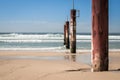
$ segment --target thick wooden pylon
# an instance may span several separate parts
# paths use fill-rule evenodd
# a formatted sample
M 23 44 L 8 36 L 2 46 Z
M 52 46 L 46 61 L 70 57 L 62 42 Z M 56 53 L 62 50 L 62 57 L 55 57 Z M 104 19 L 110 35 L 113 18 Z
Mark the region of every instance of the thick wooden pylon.
M 70 52 L 72 53 L 76 53 L 76 10 L 74 9 L 71 10 L 71 14 L 70 27 Z
M 69 49 L 70 48 L 69 43 L 69 21 L 66 21 L 66 49 Z
M 107 71 L 108 69 L 109 62 L 108 53 L 108 0 L 92 0 L 92 69 L 93 73 L 95 71 Z
M 66 45 L 66 24 L 64 24 L 64 45 Z

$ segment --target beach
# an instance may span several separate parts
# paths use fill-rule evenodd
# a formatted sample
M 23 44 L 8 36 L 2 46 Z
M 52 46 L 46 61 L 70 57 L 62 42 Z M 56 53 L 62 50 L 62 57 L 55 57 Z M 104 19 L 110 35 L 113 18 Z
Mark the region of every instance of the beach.
M 75 54 L 71 54 L 68 52 L 50 52 L 32 51 L 0 51 L 0 80 L 103 80 L 119 80 L 120 78 L 120 51 L 110 51 L 109 54 L 109 71 L 101 72 L 91 72 L 91 65 L 90 56 L 91 52 L 79 52 Z
M 118 9 L 120 1 L 108 0 L 87 0 L 89 1 L 83 0 L 27 0 L 0 0 L 0 80 L 120 80 L 120 29 L 119 25 L 120 17 L 119 18 L 120 11 Z

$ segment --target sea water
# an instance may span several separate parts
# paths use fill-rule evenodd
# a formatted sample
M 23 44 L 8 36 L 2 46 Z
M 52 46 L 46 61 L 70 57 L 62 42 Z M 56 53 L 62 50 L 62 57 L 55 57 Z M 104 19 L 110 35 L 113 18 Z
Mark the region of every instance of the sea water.
M 63 46 L 64 41 L 64 37 L 63 33 L 0 33 L 0 50 L 32 50 L 47 51 L 62 51 L 66 50 L 64 44 Z M 76 47 L 77 45 L 77 50 L 91 50 L 91 34 L 87 33 L 77 33 L 77 43 Z M 112 34 L 109 34 L 109 49 L 112 50 L 120 50 L 120 33 L 116 33 Z

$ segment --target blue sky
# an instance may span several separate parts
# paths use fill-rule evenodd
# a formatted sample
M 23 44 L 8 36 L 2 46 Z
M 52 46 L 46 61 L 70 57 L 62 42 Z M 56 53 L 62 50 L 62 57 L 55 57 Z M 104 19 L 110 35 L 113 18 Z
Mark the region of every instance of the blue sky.
M 70 9 L 72 9 L 72 0 L 0 0 L 0 32 L 63 32 L 63 27 L 65 20 L 66 22 L 67 16 L 70 18 Z M 92 21 L 91 16 L 91 5 L 92 0 L 75 0 L 75 8 L 78 10 L 80 10 L 80 16 L 81 17 L 77 18 L 77 31 L 78 33 L 83 32 L 91 32 L 91 25 Z M 120 32 L 120 11 L 120 0 L 109 0 L 109 31 L 112 32 Z

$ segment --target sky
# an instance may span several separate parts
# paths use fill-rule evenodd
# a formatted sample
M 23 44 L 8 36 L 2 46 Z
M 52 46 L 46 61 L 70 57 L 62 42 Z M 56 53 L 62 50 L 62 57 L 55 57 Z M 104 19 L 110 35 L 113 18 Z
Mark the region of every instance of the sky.
M 0 0 L 0 32 L 63 32 L 63 28 L 64 24 L 67 19 L 67 15 L 69 20 L 70 20 L 70 11 L 73 7 L 72 6 L 72 0 Z M 76 30 L 77 28 L 77 33 L 85 32 L 91 32 L 92 16 L 91 8 L 92 10 L 92 0 L 75 0 L 75 8 L 76 10 L 80 10 L 80 17 L 77 18 L 77 23 Z M 109 32 L 111 33 L 115 33 L 120 32 L 120 11 L 120 0 L 109 0 Z

